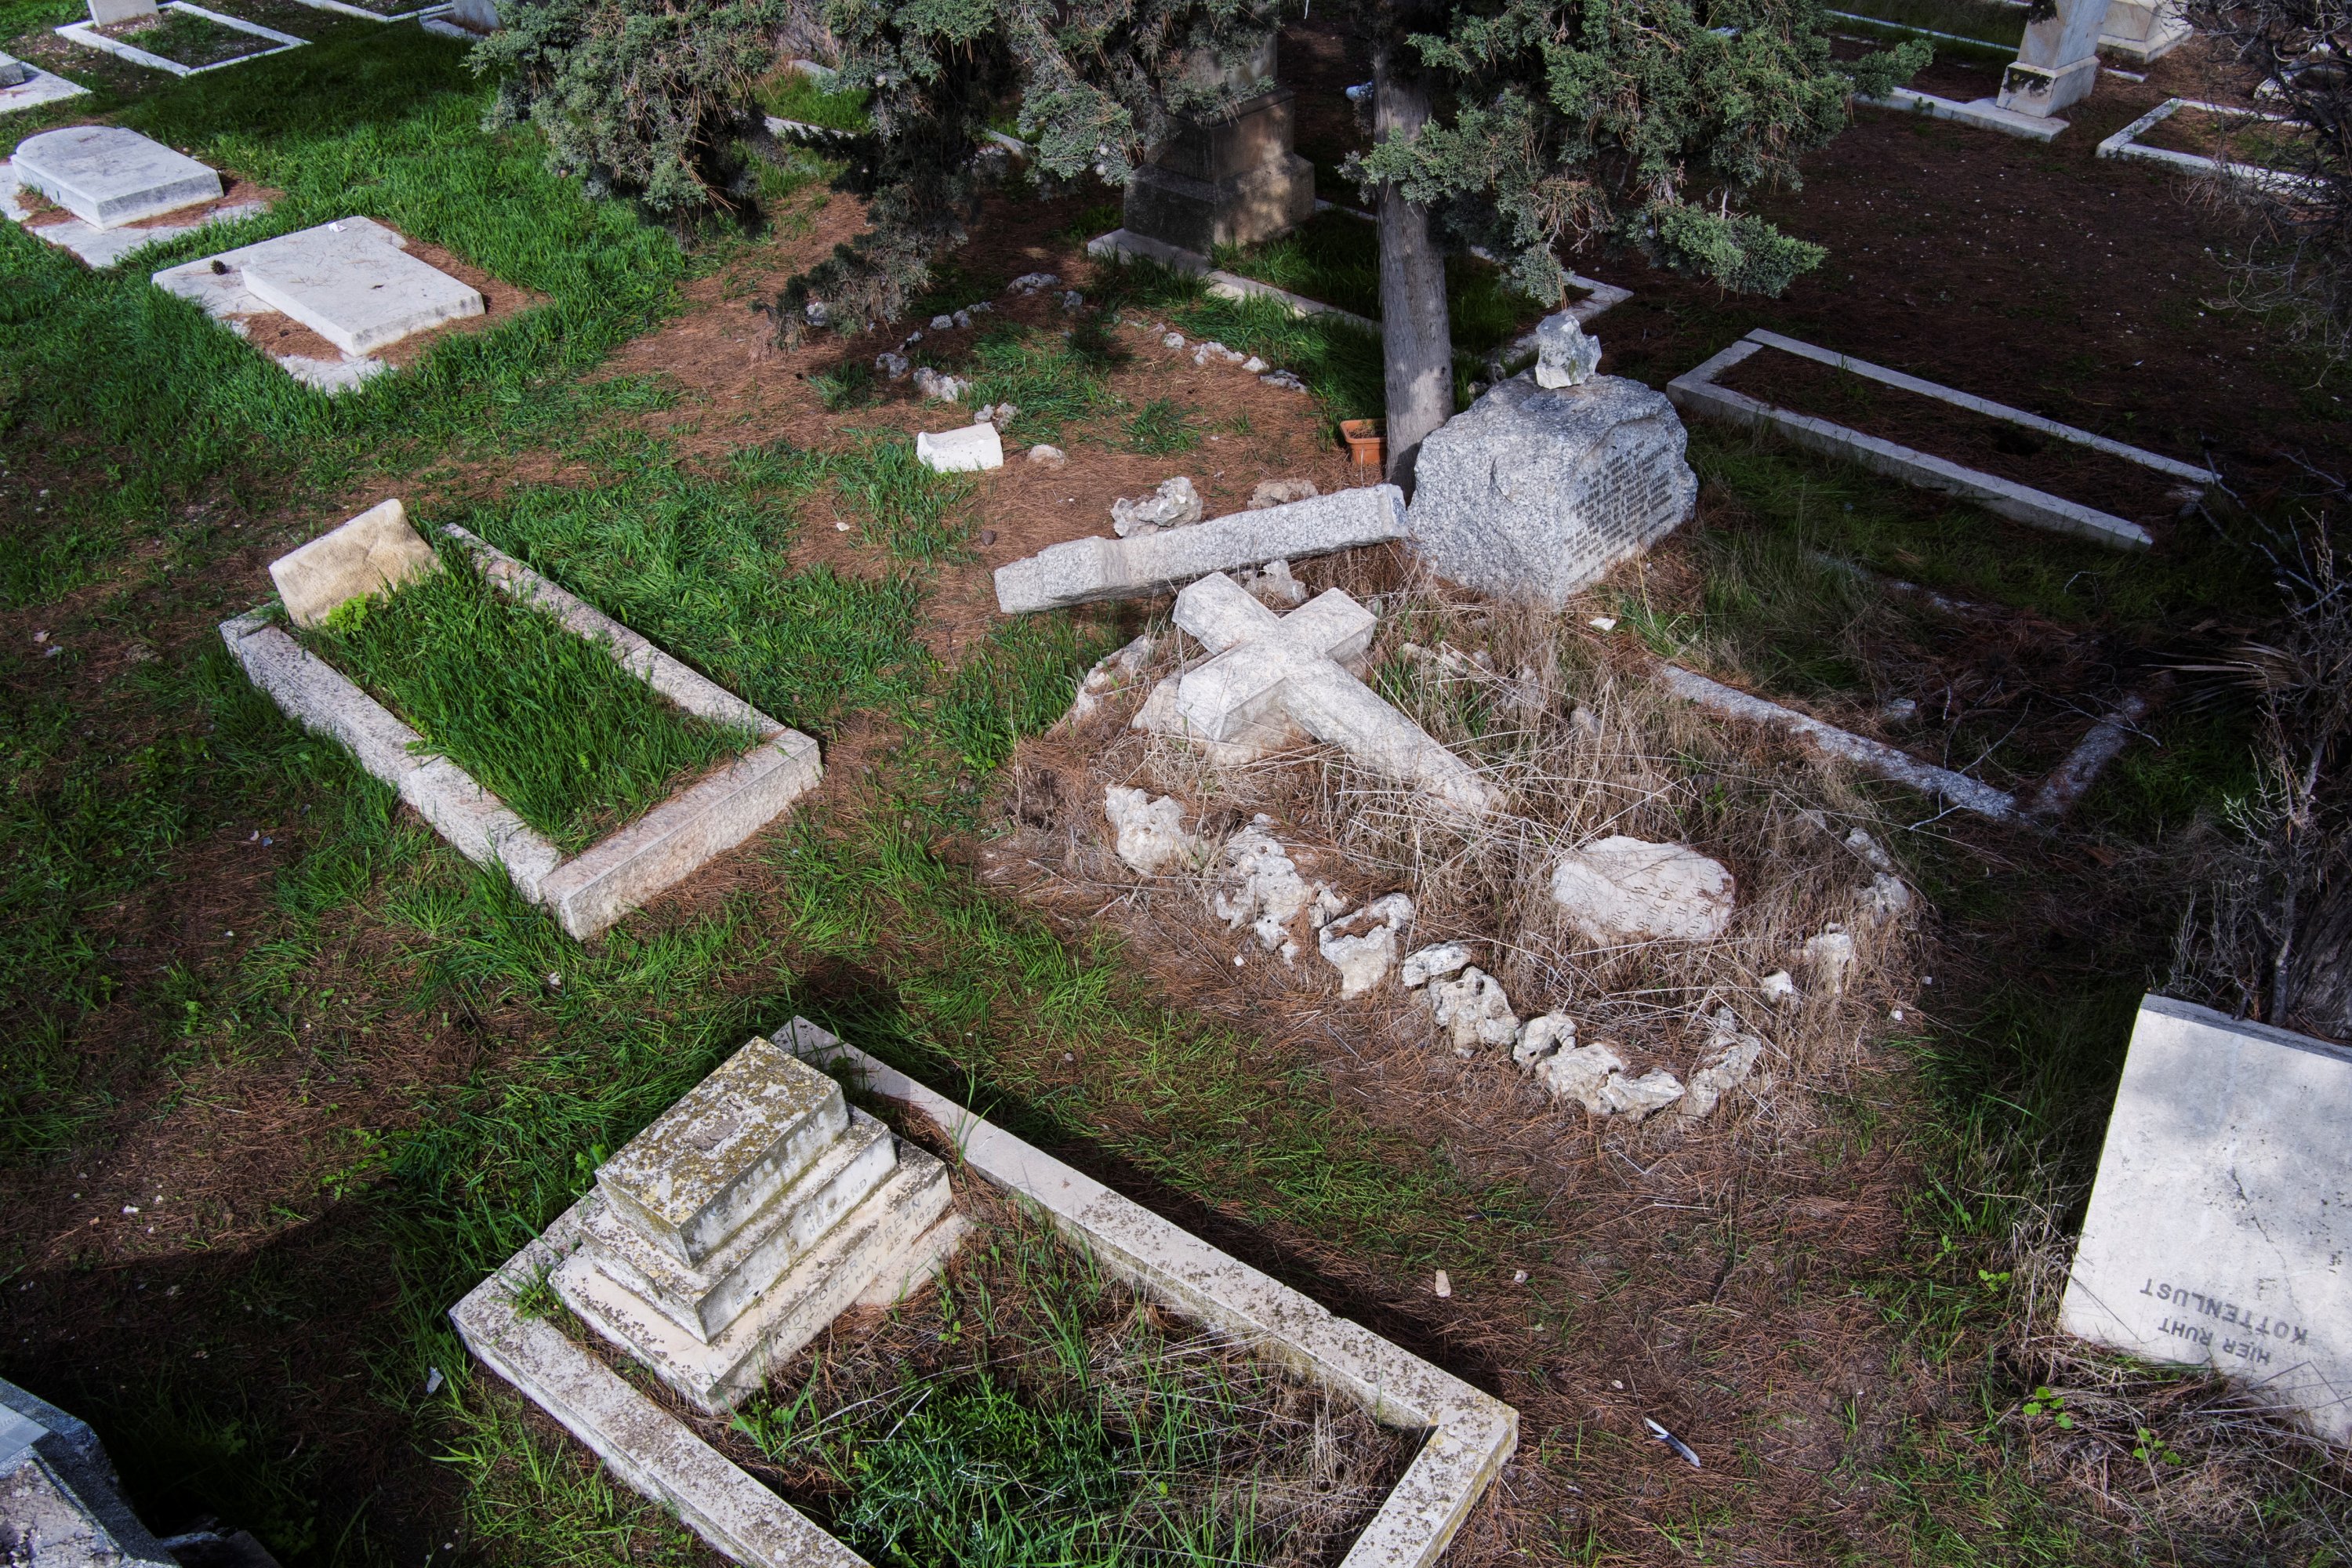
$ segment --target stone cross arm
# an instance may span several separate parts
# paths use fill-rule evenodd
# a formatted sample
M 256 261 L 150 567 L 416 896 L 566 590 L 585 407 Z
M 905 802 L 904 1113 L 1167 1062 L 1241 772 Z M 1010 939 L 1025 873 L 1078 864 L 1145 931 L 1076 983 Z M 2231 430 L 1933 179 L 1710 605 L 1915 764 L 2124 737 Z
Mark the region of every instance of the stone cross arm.
M 1178 594 L 1174 614 L 1177 625 L 1213 651 L 1214 657 L 1180 677 L 1175 703 L 1189 729 L 1213 741 L 1228 740 L 1277 706 L 1319 740 L 1340 746 L 1373 770 L 1413 787 L 1471 816 L 1485 816 L 1495 805 L 1494 790 L 1475 771 L 1351 674 L 1340 662 L 1369 650 L 1376 617 L 1342 591 L 1331 589 L 1288 616 L 1278 616 L 1221 572 L 1198 580 Z

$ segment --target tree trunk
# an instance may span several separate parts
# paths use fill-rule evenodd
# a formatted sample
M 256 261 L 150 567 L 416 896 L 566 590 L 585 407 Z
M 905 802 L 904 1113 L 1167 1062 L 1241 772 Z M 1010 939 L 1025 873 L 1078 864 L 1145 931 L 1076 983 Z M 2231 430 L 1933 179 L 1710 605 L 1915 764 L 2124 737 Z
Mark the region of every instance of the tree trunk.
M 1426 208 L 1407 202 L 1393 185 L 1383 185 L 1379 192 L 1379 273 L 1384 361 L 1388 478 L 1411 491 L 1413 469 L 1423 440 L 1453 415 L 1451 341 L 1443 258 L 1433 242 Z M 1393 50 L 1384 49 L 1374 56 L 1374 142 L 1415 136 L 1431 117 L 1430 96 L 1424 82 L 1400 70 Z

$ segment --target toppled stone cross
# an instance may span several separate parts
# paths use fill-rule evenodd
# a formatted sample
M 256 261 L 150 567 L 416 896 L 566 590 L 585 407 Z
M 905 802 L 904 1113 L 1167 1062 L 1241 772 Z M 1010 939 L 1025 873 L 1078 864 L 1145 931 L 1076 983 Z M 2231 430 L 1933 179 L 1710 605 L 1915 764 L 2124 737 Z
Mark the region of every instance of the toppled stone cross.
M 1493 790 L 1474 770 L 1373 692 L 1340 664 L 1368 650 L 1376 623 L 1373 615 L 1340 590 L 1329 590 L 1287 616 L 1278 616 L 1223 573 L 1214 573 L 1190 584 L 1177 595 L 1173 619 L 1216 655 L 1179 678 L 1174 705 L 1187 732 L 1225 742 L 1278 708 L 1319 740 L 1340 746 L 1374 771 L 1414 787 L 1457 812 L 1481 817 L 1496 804 Z

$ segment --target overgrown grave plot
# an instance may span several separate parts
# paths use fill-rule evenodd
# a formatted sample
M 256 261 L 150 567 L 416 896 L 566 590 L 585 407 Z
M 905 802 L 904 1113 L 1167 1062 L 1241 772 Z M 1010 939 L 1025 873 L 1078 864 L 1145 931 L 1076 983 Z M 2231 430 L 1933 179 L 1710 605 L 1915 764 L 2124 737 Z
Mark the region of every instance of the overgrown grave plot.
M 1668 393 L 1686 410 L 1759 428 L 1769 426 L 1801 445 L 1923 486 L 1961 495 L 2007 518 L 2128 548 L 2146 548 L 2155 536 L 2140 517 L 2158 522 L 2196 502 L 2214 476 L 2209 465 L 2162 456 L 2021 410 L 1759 329 L 1669 384 Z M 1854 422 L 1847 425 L 1821 416 L 1832 412 Z M 2074 495 L 2055 494 L 2039 485 L 2063 487 Z
M 730 695 L 473 535 L 451 528 L 456 547 L 436 557 L 407 528 L 398 502 L 388 502 L 272 565 L 291 619 L 309 635 L 289 637 L 267 608 L 223 624 L 223 637 L 249 678 L 296 721 L 341 742 L 469 859 L 503 869 L 524 899 L 544 905 L 575 939 L 592 936 L 770 822 L 821 777 L 816 742 Z
M 66 24 L 55 29 L 61 37 L 148 68 L 181 78 L 222 69 L 258 58 L 303 47 L 308 39 L 181 0 L 164 0 L 154 15 L 106 24 L 87 21 Z
M 1296 1293 L 802 1018 L 754 1039 L 598 1168 L 596 1187 L 471 1291 L 450 1313 L 469 1349 L 651 1497 L 669 1505 L 727 1556 L 762 1568 L 865 1561 L 963 1562 L 977 1541 L 1001 1561 L 1098 1560 L 1180 1550 L 1213 1561 L 1433 1562 L 1517 1445 L 1511 1408 Z M 929 1365 L 888 1367 L 907 1403 L 828 1398 L 843 1370 L 890 1359 L 904 1330 L 859 1306 L 916 1315 Z M 790 1492 L 816 1489 L 846 1542 L 776 1500 L 730 1458 L 750 1458 Z M 832 1073 L 928 1135 L 961 1173 L 845 1100 Z M 1159 1335 L 1173 1329 L 1191 1352 L 1212 1352 L 1206 1377 L 1176 1378 Z M 860 1419 L 889 1426 L 861 1442 L 835 1421 Z M 668 1390 L 659 1405 L 636 1387 L 650 1373 Z M 926 1282 L 959 1253 L 967 1262 L 936 1289 Z M 1135 1293 L 1102 1307 L 1112 1279 Z

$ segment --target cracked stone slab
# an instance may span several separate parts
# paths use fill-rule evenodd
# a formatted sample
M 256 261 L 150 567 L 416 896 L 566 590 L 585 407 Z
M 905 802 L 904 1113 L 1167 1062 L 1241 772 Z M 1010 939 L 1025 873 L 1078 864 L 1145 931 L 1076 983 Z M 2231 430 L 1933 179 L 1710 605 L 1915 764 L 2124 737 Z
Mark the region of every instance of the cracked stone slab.
M 2352 1162 L 2346 1159 L 2342 1131 L 2352 1122 L 2352 1049 L 2151 994 L 2138 1012 L 2061 1312 L 2067 1331 L 2149 1360 L 2211 1367 L 2282 1407 L 2298 1410 L 2331 1442 L 2352 1443 Z

